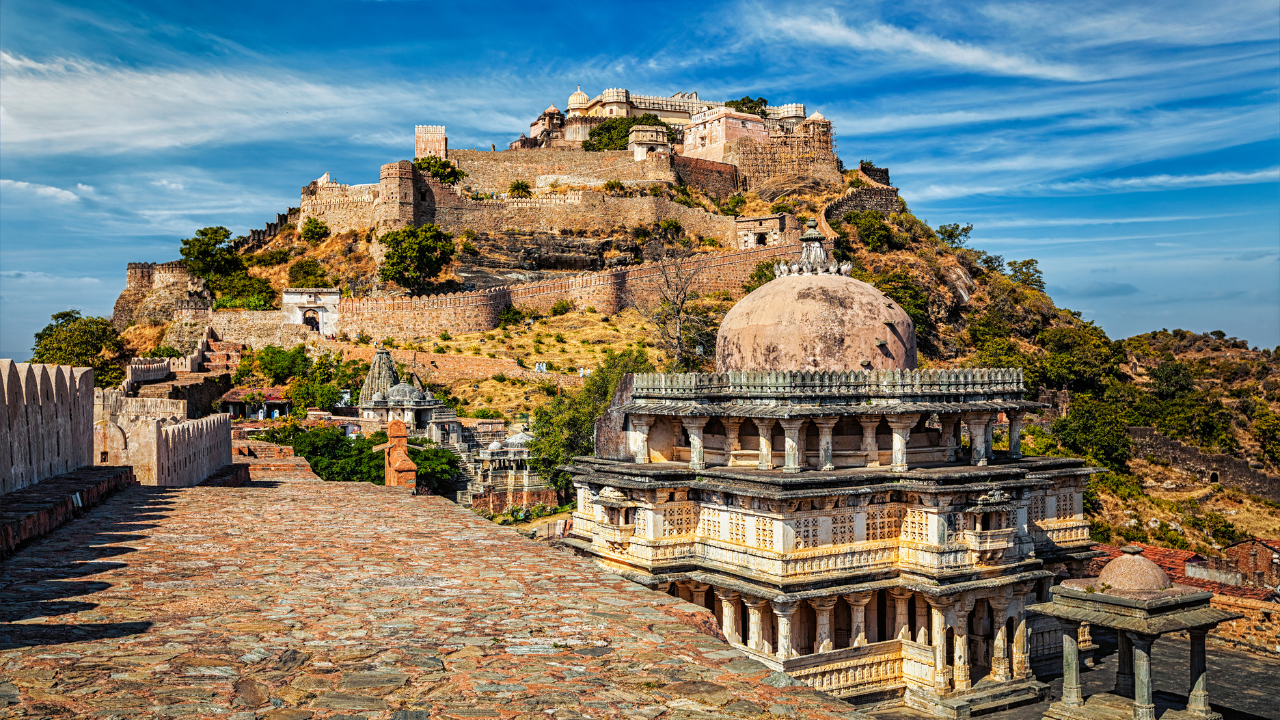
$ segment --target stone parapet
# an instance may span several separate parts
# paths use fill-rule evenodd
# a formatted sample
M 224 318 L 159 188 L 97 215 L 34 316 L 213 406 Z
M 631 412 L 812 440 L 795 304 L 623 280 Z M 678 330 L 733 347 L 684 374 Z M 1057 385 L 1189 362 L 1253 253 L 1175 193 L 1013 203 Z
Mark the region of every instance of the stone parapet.
M 87 467 L 46 479 L 39 483 L 4 495 L 0 517 L 0 558 L 9 557 L 22 544 L 42 536 L 81 514 L 119 489 L 136 483 L 131 467 Z
M 92 369 L 53 365 L 17 363 L 0 358 L 0 398 L 3 402 L 0 412 L 0 494 L 8 493 L 93 463 L 92 427 L 94 394 Z
M 644 373 L 636 374 L 632 393 L 635 398 L 670 399 L 745 400 L 756 403 L 764 401 L 778 403 L 798 400 L 808 404 L 819 398 L 839 399 L 843 402 L 863 403 L 868 401 L 887 400 L 898 402 L 980 402 L 992 400 L 1020 400 L 1025 390 L 1022 368 L 980 368 L 951 370 L 886 370 L 835 372 L 759 372 L 699 373 L 670 374 Z

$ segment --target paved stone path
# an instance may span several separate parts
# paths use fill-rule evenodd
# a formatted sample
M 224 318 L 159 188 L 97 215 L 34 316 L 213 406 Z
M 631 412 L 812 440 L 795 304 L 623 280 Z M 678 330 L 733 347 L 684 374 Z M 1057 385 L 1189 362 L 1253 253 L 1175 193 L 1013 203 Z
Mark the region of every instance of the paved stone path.
M 548 718 L 700 718 L 770 716 L 857 718 L 847 705 L 776 675 L 717 640 L 704 611 L 608 574 L 591 563 L 494 525 L 443 499 L 411 496 L 404 489 L 302 480 L 307 473 L 282 468 L 279 483 L 260 468 L 248 486 L 177 489 L 130 487 L 0 565 L 0 717 L 305 719 Z

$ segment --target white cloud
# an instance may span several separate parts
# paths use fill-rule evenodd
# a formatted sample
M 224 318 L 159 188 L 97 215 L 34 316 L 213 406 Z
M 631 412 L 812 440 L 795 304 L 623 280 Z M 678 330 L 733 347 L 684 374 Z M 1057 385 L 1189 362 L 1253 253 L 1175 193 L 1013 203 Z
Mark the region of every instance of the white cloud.
M 80 201 L 80 197 L 73 192 L 52 186 L 5 179 L 0 179 L 0 194 L 13 194 L 25 199 L 33 197 L 39 199 L 52 201 L 56 203 L 72 203 Z
M 1264 183 L 1280 181 L 1280 166 L 1251 172 L 1219 172 L 1185 175 L 1160 174 L 1140 177 L 1084 179 L 1047 184 L 1042 187 L 1055 191 L 1071 193 L 1118 192 L 1133 192 Z
M 168 190 L 179 192 L 186 190 L 186 185 L 180 181 L 173 181 L 166 179 L 159 179 L 161 180 L 152 181 L 152 185 Z
M 93 285 L 103 283 L 99 279 L 86 276 L 63 276 L 37 271 L 0 271 L 0 283 L 7 292 L 11 284 L 20 284 L 26 286 L 38 286 L 55 287 L 62 284 L 69 283 L 80 285 L 89 284 Z

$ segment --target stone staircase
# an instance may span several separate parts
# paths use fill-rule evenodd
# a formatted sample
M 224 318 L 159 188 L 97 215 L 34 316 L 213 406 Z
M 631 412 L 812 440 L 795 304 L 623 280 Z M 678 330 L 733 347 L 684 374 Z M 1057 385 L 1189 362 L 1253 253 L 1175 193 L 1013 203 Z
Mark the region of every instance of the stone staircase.
M 951 718 L 958 720 L 1038 702 L 1046 697 L 1049 689 L 1048 685 L 1032 678 L 1023 680 L 999 681 L 984 679 L 968 690 L 949 694 L 943 697 L 909 689 L 907 695 L 907 706 L 930 713 L 937 717 Z
M 242 354 L 247 350 L 248 346 L 240 343 L 213 341 L 210 345 L 210 350 L 205 353 L 201 366 L 204 371 L 209 373 L 228 372 L 234 373 L 238 368 Z

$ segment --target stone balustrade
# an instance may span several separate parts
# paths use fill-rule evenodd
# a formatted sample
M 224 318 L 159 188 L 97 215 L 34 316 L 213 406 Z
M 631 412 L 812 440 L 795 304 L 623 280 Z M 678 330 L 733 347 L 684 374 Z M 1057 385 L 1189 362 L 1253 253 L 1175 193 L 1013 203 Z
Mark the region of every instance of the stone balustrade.
M 888 370 L 836 372 L 747 372 L 670 374 L 642 373 L 635 375 L 632 393 L 635 398 L 670 400 L 748 400 L 766 404 L 818 400 L 840 404 L 864 403 L 869 400 L 932 402 L 954 402 L 1021 399 L 1025 388 L 1022 368 L 979 368 L 975 369 Z

